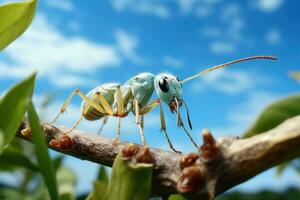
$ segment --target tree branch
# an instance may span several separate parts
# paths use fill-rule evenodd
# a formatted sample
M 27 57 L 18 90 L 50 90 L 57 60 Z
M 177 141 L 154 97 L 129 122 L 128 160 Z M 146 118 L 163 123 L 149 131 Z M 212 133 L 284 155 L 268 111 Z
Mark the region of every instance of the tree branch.
M 199 148 L 199 152 L 186 155 L 181 155 L 171 152 L 163 150 L 151 148 L 150 151 L 153 157 L 154 168 L 153 177 L 153 195 L 166 196 L 170 194 L 179 192 L 194 199 L 209 199 L 216 196 L 237 185 L 249 179 L 267 169 L 296 157 L 300 155 L 300 116 L 289 119 L 277 127 L 265 133 L 245 139 L 240 139 L 231 137 L 221 138 L 216 142 L 210 133 L 206 129 L 203 133 L 204 144 Z M 125 147 L 128 143 L 121 143 L 117 146 L 113 145 L 113 140 L 74 129 L 70 137 L 64 134 L 70 129 L 63 127 L 57 127 L 47 124 L 43 124 L 46 139 L 51 149 L 82 159 L 87 160 L 108 166 L 112 166 L 114 159 L 119 151 Z M 24 123 L 17 135 L 25 139 L 30 140 L 30 132 L 26 123 Z

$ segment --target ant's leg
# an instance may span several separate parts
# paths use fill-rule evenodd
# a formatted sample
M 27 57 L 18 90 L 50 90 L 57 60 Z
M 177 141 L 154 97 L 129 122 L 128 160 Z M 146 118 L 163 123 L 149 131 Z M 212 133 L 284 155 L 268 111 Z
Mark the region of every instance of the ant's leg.
M 118 144 L 120 136 L 121 120 L 121 117 L 119 117 L 118 120 L 118 130 L 117 135 L 115 139 L 113 144 L 116 145 Z
M 121 90 L 119 84 L 116 89 L 116 93 L 114 94 L 116 94 L 115 99 L 116 97 L 117 108 L 118 124 L 118 130 L 117 135 L 115 139 L 114 144 L 117 145 L 119 141 L 120 136 L 121 122 L 121 118 L 125 116 L 126 114 L 125 115 L 124 103 L 124 99 L 123 99 Z
M 140 120 L 141 124 L 142 130 L 144 130 L 144 115 L 141 115 L 140 119 L 141 121 Z
M 163 109 L 161 103 L 159 103 L 160 109 L 160 115 L 161 123 L 161 127 L 162 133 L 163 131 L 168 142 L 170 148 L 175 152 L 180 154 L 181 152 L 176 150 L 173 146 L 170 140 L 166 131 L 166 126 L 164 114 Z
M 105 111 L 108 115 L 113 115 L 113 111 L 110 105 L 104 97 L 100 92 L 97 92 L 96 94 L 101 104 Z
M 143 130 L 140 119 L 140 108 L 136 99 L 134 101 L 135 106 L 135 110 L 136 122 L 137 126 L 138 126 L 142 141 L 143 146 L 145 146 L 146 145 L 144 135 Z
M 185 127 L 185 126 L 181 117 L 179 110 L 179 104 L 176 98 L 175 99 L 176 106 L 177 118 L 177 122 L 178 126 L 183 128 L 185 132 L 193 144 L 196 148 L 197 150 L 198 148 L 198 146 L 189 133 Z
M 83 100 L 84 101 L 88 103 L 91 103 L 93 107 L 95 107 L 96 110 L 102 113 L 104 113 L 104 110 L 98 105 L 90 101 L 90 99 L 83 94 L 79 89 L 75 89 L 69 96 L 61 108 L 59 114 L 55 117 L 53 121 L 49 123 L 54 123 L 59 117 L 61 114 L 65 112 L 66 108 L 75 94 L 78 94 Z
M 104 127 L 108 120 L 108 116 L 107 115 L 103 117 L 102 125 L 101 126 L 97 132 L 97 133 L 99 136 L 102 131 Z
M 159 99 L 155 99 L 154 101 L 142 109 L 141 112 L 142 115 L 149 113 L 151 110 L 152 112 L 152 109 L 160 103 L 160 100 Z
M 91 99 L 86 106 L 83 111 L 80 117 L 73 126 L 66 134 L 70 133 L 79 125 L 83 118 L 88 112 L 89 110 L 92 106 L 92 104 L 96 96 L 96 94 L 94 94 Z
M 178 120 L 179 126 L 181 126 L 184 130 L 187 135 L 193 144 L 196 148 L 197 149 L 198 149 L 198 145 L 196 143 L 193 139 L 189 132 L 188 131 L 185 127 L 184 123 L 183 122 L 180 114 L 178 110 L 177 112 L 178 116 Z
M 116 89 L 117 106 L 117 112 L 119 117 L 121 117 L 125 116 L 124 105 L 124 101 L 122 95 L 121 88 L 120 90 L 120 85 L 118 85 Z

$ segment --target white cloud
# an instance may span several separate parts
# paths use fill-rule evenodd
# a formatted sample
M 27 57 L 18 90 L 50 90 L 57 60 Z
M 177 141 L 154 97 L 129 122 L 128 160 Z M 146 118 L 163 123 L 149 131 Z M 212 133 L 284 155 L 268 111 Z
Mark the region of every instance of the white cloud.
M 73 11 L 74 7 L 74 5 L 72 1 L 70 0 L 46 0 L 46 5 L 52 8 L 54 8 L 64 11 L 68 12 Z
M 215 41 L 210 44 L 210 49 L 212 53 L 219 54 L 226 54 L 233 53 L 235 50 L 235 44 L 233 42 L 223 41 Z
M 250 125 L 251 122 L 254 122 L 255 117 L 269 104 L 273 101 L 278 98 L 278 95 L 277 95 L 270 93 L 260 91 L 256 91 L 249 94 L 248 100 L 240 105 L 235 107 L 232 111 L 228 113 L 228 119 L 232 122 L 240 124 L 243 123 Z
M 245 26 L 245 23 L 242 15 L 242 11 L 240 6 L 236 4 L 229 4 L 225 6 L 224 6 L 222 10 L 220 15 L 221 19 L 222 22 L 227 26 L 227 30 L 225 30 L 226 37 L 230 40 L 234 42 L 235 44 L 236 45 L 242 41 L 244 42 L 246 38 L 244 37 L 242 33 Z
M 81 76 L 70 74 L 65 74 L 63 73 L 59 75 L 59 78 L 56 77 L 58 76 L 50 76 L 49 79 L 54 85 L 60 88 L 75 87 L 91 86 L 95 86 L 97 85 L 97 81 L 93 79 L 91 79 L 87 77 L 85 79 L 85 77 L 81 75 Z
M 212 16 L 213 10 L 214 10 L 212 6 L 206 5 L 202 5 L 204 6 L 200 6 L 196 8 L 195 12 L 196 16 L 201 18 L 210 16 L 211 14 Z
M 194 15 L 201 18 L 210 16 L 215 10 L 217 5 L 218 5 L 224 0 L 177 0 L 177 3 L 181 14 L 186 15 Z
M 191 85 L 191 89 L 195 92 L 204 92 L 214 90 L 230 95 L 234 95 L 242 93 L 247 93 L 255 91 L 257 87 L 266 86 L 272 86 L 276 81 L 274 78 L 265 74 L 260 71 L 253 69 L 254 66 L 249 62 L 244 62 L 239 64 L 241 68 L 236 68 L 234 69 L 230 67 L 228 68 L 216 70 L 209 73 L 194 80 Z M 211 65 L 205 68 L 210 68 L 214 66 Z M 222 64 L 221 62 L 217 65 Z M 248 68 L 251 67 L 251 69 Z
M 257 5 L 256 3 L 257 8 L 261 10 L 261 11 L 268 12 L 272 12 L 277 10 L 282 6 L 284 1 L 282 0 L 257 0 Z
M 21 78 L 27 75 L 28 75 L 34 71 L 30 71 L 26 68 L 22 68 L 18 66 L 13 65 L 6 63 L 4 63 L 0 62 L 0 77 L 4 78 L 8 77 L 13 78 Z
M 210 74 L 202 77 L 198 79 L 193 83 L 192 88 L 194 91 L 199 92 L 208 89 L 212 89 L 232 95 L 235 94 L 243 92 L 250 89 L 254 87 L 254 83 L 251 74 L 244 71 L 238 70 L 233 70 L 229 71 L 225 69 L 224 70 L 220 70 L 213 72 Z
M 276 45 L 280 43 L 281 39 L 281 34 L 279 30 L 277 29 L 273 29 L 269 30 L 266 32 L 265 39 L 268 44 L 272 45 Z
M 154 2 L 146 0 L 111 0 L 112 5 L 115 10 L 120 12 L 123 11 L 129 11 L 140 14 L 151 15 L 162 18 L 168 18 L 170 15 L 169 9 L 164 5 L 163 4 L 156 1 Z
M 120 50 L 128 59 L 134 63 L 139 64 L 140 64 L 144 63 L 144 59 L 135 52 L 137 51 L 135 51 L 138 46 L 139 42 L 138 38 L 133 36 L 122 30 L 118 30 L 115 34 L 117 39 L 117 44 Z
M 204 36 L 205 37 L 214 39 L 216 38 L 220 38 L 223 34 L 220 28 L 213 26 L 205 26 L 200 29 L 200 34 Z
M 50 72 L 54 73 L 60 71 L 66 70 L 72 72 L 77 72 L 88 73 L 97 69 L 110 66 L 117 66 L 120 62 L 119 55 L 112 45 L 98 44 L 88 40 L 79 36 L 71 37 L 67 37 L 61 33 L 54 27 L 50 25 L 45 17 L 39 14 L 36 18 L 34 23 L 30 29 L 18 40 L 6 49 L 5 52 L 12 61 L 22 68 L 27 68 L 28 70 L 37 69 L 41 75 L 46 75 Z
M 207 26 L 201 27 L 200 34 L 205 37 L 210 39 L 210 49 L 212 53 L 219 54 L 225 54 L 232 53 L 236 50 L 241 46 L 247 44 L 251 44 L 252 40 L 244 34 L 245 22 L 242 9 L 238 4 L 227 4 L 222 6 L 219 13 L 219 17 L 221 24 L 217 27 L 211 25 Z
M 79 22 L 75 21 L 70 21 L 72 22 L 68 23 L 68 28 L 73 31 L 76 32 L 80 30 L 81 26 Z
M 16 42 L 6 49 L 5 53 L 15 62 L 25 67 L 38 67 L 42 72 L 46 72 L 55 70 L 58 68 L 66 68 L 72 71 L 78 71 L 83 72 L 88 70 L 92 70 L 110 65 L 114 65 L 119 64 L 120 60 L 115 49 L 111 46 L 92 42 L 84 38 L 78 37 L 67 37 L 62 34 L 47 22 L 46 18 L 40 15 L 36 17 L 35 22 L 29 30 Z
M 180 10 L 183 14 L 187 14 L 187 13 L 191 12 L 191 11 L 194 7 L 195 3 L 197 3 L 197 0 L 178 0 L 178 5 L 180 9 Z
M 267 92 L 259 91 L 256 91 L 249 93 L 247 100 L 239 105 L 235 106 L 226 116 L 229 123 L 230 124 L 223 127 L 218 127 L 212 128 L 213 132 L 219 135 L 232 135 L 239 136 L 244 132 L 250 127 L 252 123 L 254 123 L 255 119 L 264 108 L 274 101 L 279 98 L 279 96 L 275 94 Z
M 234 19 L 239 16 L 241 11 L 239 5 L 235 4 L 227 4 L 229 5 L 225 5 L 222 9 L 222 12 L 219 14 L 221 14 L 220 16 L 223 21 L 227 22 L 233 19 Z
M 58 30 L 55 26 L 51 25 L 51 21 L 44 15 L 38 14 L 32 25 L 24 35 L 6 49 L 3 53 L 4 59 L 0 63 L 0 72 L 2 77 L 19 78 L 26 76 L 34 71 L 38 71 L 39 78 L 45 79 L 49 81 L 53 84 L 60 87 L 66 87 L 75 86 L 78 84 L 91 85 L 95 82 L 89 79 L 89 75 L 98 70 L 110 67 L 117 67 L 122 61 L 122 57 L 127 58 L 133 62 L 138 63 L 144 60 L 133 51 L 138 47 L 138 39 L 123 31 L 118 31 L 116 35 L 117 44 L 111 44 L 97 43 L 89 40 L 81 36 L 76 35 L 72 36 L 67 36 Z M 85 74 L 85 78 L 79 77 L 78 74 Z
M 175 57 L 168 55 L 167 55 L 163 57 L 163 64 L 170 67 L 177 69 L 182 68 L 184 66 L 184 62 L 181 60 Z

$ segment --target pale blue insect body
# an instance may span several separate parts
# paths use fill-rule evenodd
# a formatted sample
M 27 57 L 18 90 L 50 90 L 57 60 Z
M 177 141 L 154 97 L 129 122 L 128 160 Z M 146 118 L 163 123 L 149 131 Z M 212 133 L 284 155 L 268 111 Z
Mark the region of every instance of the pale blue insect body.
M 108 83 L 101 85 L 87 93 L 87 97 L 93 101 L 96 104 L 104 108 L 103 104 L 97 96 L 97 94 L 101 94 L 113 111 L 113 116 L 124 117 L 128 115 L 132 111 L 136 116 L 141 115 L 141 119 L 137 119 L 137 123 L 143 127 L 143 115 L 144 115 L 151 111 L 153 107 L 162 101 L 169 106 L 172 112 L 176 111 L 179 117 L 179 108 L 183 103 L 182 85 L 178 79 L 174 75 L 166 73 L 162 73 L 156 76 L 150 73 L 141 73 L 129 79 L 123 86 L 116 83 Z M 105 116 L 104 124 L 107 120 L 108 114 L 98 111 L 95 107 L 91 106 L 89 102 L 83 101 L 81 106 L 83 115 L 87 120 L 97 120 Z M 173 147 L 166 133 L 166 127 L 164 119 L 164 115 L 160 104 L 161 123 L 161 127 L 165 134 L 171 148 L 176 152 L 177 152 Z M 119 93 L 116 91 L 119 86 L 122 99 L 122 104 L 124 108 L 124 115 L 118 115 L 118 104 L 120 104 L 120 100 L 118 97 Z M 155 89 L 159 99 L 150 104 L 149 103 Z M 181 118 L 178 118 L 178 126 L 183 126 Z M 84 112 L 87 106 L 89 106 L 88 111 Z M 196 147 L 197 145 L 192 139 L 192 141 Z M 140 110 L 137 115 L 136 109 Z M 136 107 L 134 101 L 138 102 Z M 142 128 L 140 130 L 142 134 Z M 189 124 L 191 128 L 190 121 Z M 142 136 L 143 141 L 143 133 Z M 120 127 L 120 120 L 119 125 Z
M 170 108 L 171 112 L 176 112 L 177 116 L 177 125 L 183 129 L 193 143 L 195 147 L 198 147 L 185 127 L 180 114 L 180 108 L 183 104 L 186 109 L 190 129 L 192 127 L 187 106 L 183 98 L 182 84 L 216 69 L 222 68 L 243 61 L 257 59 L 271 59 L 275 61 L 276 57 L 270 56 L 252 56 L 254 57 L 243 58 L 213 67 L 196 74 L 181 81 L 171 74 L 167 73 L 163 73 L 156 75 L 146 72 L 138 74 L 130 79 L 122 85 L 115 83 L 109 83 L 103 84 L 93 89 L 85 95 L 78 89 L 74 90 L 68 98 L 53 121 L 57 120 L 60 115 L 64 112 L 67 106 L 74 95 L 77 94 L 83 99 L 81 106 L 82 111 L 82 115 L 70 131 L 71 132 L 79 123 L 83 117 L 89 120 L 97 120 L 104 117 L 103 123 L 100 130 L 102 129 L 109 116 L 119 117 L 118 130 L 118 134 L 115 140 L 115 144 L 117 144 L 119 139 L 120 134 L 121 118 L 126 117 L 131 111 L 135 115 L 137 124 L 142 140 L 143 145 L 145 145 L 145 141 L 143 131 L 144 122 L 143 117 L 152 110 L 155 106 L 159 105 L 160 110 L 161 128 L 165 135 L 170 147 L 173 151 L 178 152 L 173 147 L 166 131 L 166 126 L 164 114 L 161 102 L 163 102 Z M 149 103 L 155 89 L 158 97 L 151 103 Z
M 125 116 L 134 110 L 133 100 L 137 100 L 140 107 L 142 110 L 148 104 L 152 96 L 155 89 L 158 96 L 161 101 L 165 103 L 173 110 L 174 102 L 175 97 L 178 101 L 180 107 L 182 104 L 183 95 L 182 92 L 182 87 L 178 79 L 174 75 L 166 73 L 162 73 L 156 76 L 150 73 L 141 73 L 128 80 L 125 84 L 121 86 L 121 90 L 124 101 L 125 112 Z M 117 111 L 117 106 L 116 89 L 118 85 L 117 83 L 106 83 L 90 91 L 87 95 L 87 97 L 92 98 L 97 92 L 101 93 L 113 109 L 115 111 Z M 91 107 L 85 116 L 86 119 L 91 120 L 97 120 L 104 116 L 104 114 L 99 113 L 95 108 Z M 102 105 L 98 98 L 94 98 L 94 102 L 99 105 Z M 82 112 L 88 104 L 83 101 L 82 104 Z
M 123 87 L 128 88 L 130 88 L 133 96 L 138 102 L 139 104 L 142 108 L 146 106 L 150 100 L 152 96 L 154 89 L 154 81 L 155 77 L 153 74 L 149 73 L 145 72 L 147 73 L 141 73 L 134 77 L 130 79 L 126 82 L 125 83 Z M 121 88 L 124 90 L 127 90 L 125 89 Z

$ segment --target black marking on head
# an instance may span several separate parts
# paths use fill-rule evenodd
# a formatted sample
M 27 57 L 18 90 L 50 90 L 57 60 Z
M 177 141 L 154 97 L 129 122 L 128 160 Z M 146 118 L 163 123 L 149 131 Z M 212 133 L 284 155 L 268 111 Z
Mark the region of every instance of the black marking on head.
M 162 90 L 160 91 L 167 92 L 169 91 L 169 86 L 167 81 L 163 78 L 162 77 L 159 81 L 159 88 Z
M 182 84 L 178 77 L 176 77 L 177 80 L 180 85 L 181 89 L 182 88 Z

